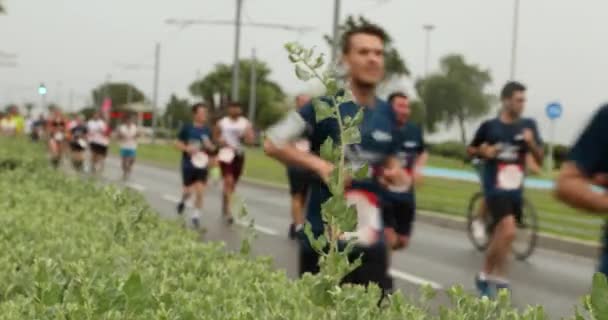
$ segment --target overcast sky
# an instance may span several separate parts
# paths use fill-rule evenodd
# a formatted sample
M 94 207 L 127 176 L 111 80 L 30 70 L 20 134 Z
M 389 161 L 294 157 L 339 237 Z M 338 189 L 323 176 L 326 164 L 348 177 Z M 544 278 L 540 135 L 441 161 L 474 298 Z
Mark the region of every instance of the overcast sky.
M 234 19 L 235 0 L 4 0 L 9 15 L 0 16 L 0 51 L 18 55 L 16 68 L 0 68 L 0 105 L 30 101 L 37 102 L 36 87 L 43 81 L 49 89 L 49 100 L 67 106 L 72 91 L 74 105 L 80 107 L 89 99 L 91 89 L 111 74 L 113 81 L 131 81 L 151 97 L 152 70 L 126 71 L 116 67 L 115 63 L 138 63 L 152 65 L 155 41 L 162 42 L 160 101 L 164 106 L 172 92 L 187 97 L 187 87 L 199 72 L 204 75 L 218 62 L 232 62 L 234 34 L 233 27 L 211 26 L 195 26 L 181 30 L 163 23 L 168 18 L 201 18 Z M 521 7 L 517 78 L 529 86 L 529 100 L 527 114 L 537 118 L 544 133 L 548 135 L 548 122 L 544 113 L 545 105 L 551 101 L 561 101 L 565 108 L 563 118 L 558 124 L 557 137 L 560 142 L 570 142 L 595 109 L 608 99 L 608 44 L 605 40 L 608 33 L 608 2 L 604 0 L 522 0 Z M 342 17 L 351 14 L 362 14 L 386 28 L 416 78 L 422 74 L 424 66 L 424 35 L 422 24 L 433 23 L 438 28 L 432 33 L 431 68 L 436 69 L 441 55 L 460 52 L 469 60 L 491 70 L 493 78 L 492 91 L 496 91 L 508 80 L 514 0 L 343 0 Z M 296 40 L 308 46 L 317 45 L 321 50 L 328 51 L 321 35 L 332 30 L 333 0 L 244 0 L 243 21 L 280 23 L 316 27 L 316 31 L 300 34 L 285 31 L 244 28 L 242 34 L 241 57 L 249 56 L 252 48 L 257 48 L 259 58 L 271 64 L 272 76 L 290 94 L 310 90 L 310 85 L 296 80 L 283 48 L 284 42 Z M 453 130 L 446 130 L 434 138 L 454 137 Z M 411 88 L 412 79 L 404 79 L 403 88 Z

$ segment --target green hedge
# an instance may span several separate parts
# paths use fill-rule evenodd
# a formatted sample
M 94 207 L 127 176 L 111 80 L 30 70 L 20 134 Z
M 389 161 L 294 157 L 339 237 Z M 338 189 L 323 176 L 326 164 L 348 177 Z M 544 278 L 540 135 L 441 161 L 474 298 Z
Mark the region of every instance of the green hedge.
M 445 141 L 447 142 L 435 143 L 428 143 L 427 146 L 430 154 L 461 160 L 464 161 L 467 159 L 466 146 L 460 142 L 454 141 Z
M 522 314 L 512 310 L 505 295 L 496 301 L 479 300 L 463 293 L 461 288 L 453 288 L 448 292 L 455 304 L 454 308 L 429 313 L 406 300 L 401 294 L 395 295 L 380 308 L 376 305 L 380 294 L 378 288 L 346 287 L 328 287 L 326 278 L 309 276 L 297 281 L 289 280 L 284 272 L 274 271 L 270 259 L 250 257 L 243 253 L 228 253 L 220 243 L 200 243 L 195 232 L 185 232 L 178 224 L 160 219 L 140 195 L 67 176 L 47 168 L 46 161 L 37 148 L 18 142 L 0 139 L 0 162 L 10 161 L 15 165 L 0 168 L 0 271 L 0 319 L 253 319 L 545 319 L 540 308 L 530 308 Z M 608 289 L 604 288 L 600 293 L 608 294 Z M 426 290 L 425 298 L 433 295 Z

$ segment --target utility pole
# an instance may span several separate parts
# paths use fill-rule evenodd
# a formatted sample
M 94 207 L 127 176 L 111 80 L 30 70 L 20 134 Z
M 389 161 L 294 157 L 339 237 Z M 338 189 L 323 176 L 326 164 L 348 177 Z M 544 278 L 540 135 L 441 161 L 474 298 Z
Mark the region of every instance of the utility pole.
M 331 54 L 331 65 L 335 65 L 337 61 L 337 57 L 338 47 L 340 42 L 339 35 L 340 12 L 341 0 L 334 0 L 334 5 L 333 28 L 333 40 Z
M 256 108 L 256 104 L 257 82 L 256 67 L 257 63 L 256 56 L 256 50 L 254 47 L 252 50 L 251 64 L 250 77 L 250 85 L 249 108 L 249 113 L 248 117 L 250 122 L 255 125 Z
M 236 0 L 236 6 L 235 29 L 235 37 L 234 54 L 232 75 L 231 98 L 232 101 L 238 101 L 239 97 L 239 61 L 240 39 L 241 21 L 242 1 L 244 0 Z
M 428 24 L 423 26 L 424 30 L 426 31 L 425 44 L 425 52 L 424 77 L 428 76 L 429 72 L 429 68 L 431 49 L 431 45 L 430 41 L 431 33 L 435 28 L 435 26 L 431 24 Z
M 160 62 L 161 46 L 158 41 L 155 46 L 155 65 L 154 69 L 153 92 L 153 99 L 152 103 L 153 111 L 153 122 L 152 120 L 153 131 L 152 140 L 155 141 L 156 131 L 158 123 L 157 115 L 158 113 L 158 90 L 159 82 Z
M 510 80 L 514 80 L 516 75 L 517 51 L 518 41 L 519 19 L 519 8 L 520 2 L 519 0 L 515 0 L 514 9 L 513 25 L 512 46 L 511 60 L 510 73 Z

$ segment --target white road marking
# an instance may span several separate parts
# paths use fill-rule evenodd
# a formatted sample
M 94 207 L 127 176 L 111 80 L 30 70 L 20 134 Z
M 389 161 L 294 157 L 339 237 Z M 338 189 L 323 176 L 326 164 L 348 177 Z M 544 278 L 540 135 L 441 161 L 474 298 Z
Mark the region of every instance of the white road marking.
M 268 235 L 277 236 L 278 234 L 278 232 L 273 229 L 255 224 L 254 225 L 253 227 L 255 230 Z M 236 221 L 237 224 L 245 227 L 249 227 L 249 223 L 247 221 L 243 221 L 240 220 Z
M 167 201 L 172 202 L 177 204 L 178 203 L 182 200 L 177 197 L 172 195 L 167 194 L 163 194 L 162 198 Z
M 275 230 L 271 228 L 270 228 L 255 224 L 253 227 L 255 230 L 265 234 L 274 236 L 278 236 L 280 234 Z M 179 203 L 180 199 L 177 197 L 172 195 L 166 194 L 165 193 L 162 197 L 164 200 L 175 203 Z M 248 227 L 249 223 L 246 221 L 237 220 L 236 223 L 241 226 Z
M 139 184 L 135 183 L 126 183 L 126 186 L 130 188 L 134 189 L 140 192 L 142 192 L 146 190 L 147 189 L 143 186 Z
M 438 290 L 440 290 L 444 287 L 438 283 L 422 278 L 413 275 L 405 272 L 390 268 L 389 273 L 392 277 L 400 279 L 414 284 L 421 285 L 430 285 L 433 289 Z
M 394 269 L 390 269 L 389 272 L 392 277 L 400 279 L 405 281 L 411 283 L 418 285 L 429 285 L 436 290 L 440 290 L 444 287 L 442 285 L 436 282 L 419 277 L 399 270 Z M 255 224 L 253 227 L 255 230 L 265 234 L 274 236 L 278 236 L 279 234 L 276 230 L 266 227 Z M 165 194 L 162 199 L 172 202 L 177 203 L 181 200 L 176 197 L 171 195 Z M 249 223 L 247 221 L 237 220 L 236 223 L 241 226 L 248 227 Z

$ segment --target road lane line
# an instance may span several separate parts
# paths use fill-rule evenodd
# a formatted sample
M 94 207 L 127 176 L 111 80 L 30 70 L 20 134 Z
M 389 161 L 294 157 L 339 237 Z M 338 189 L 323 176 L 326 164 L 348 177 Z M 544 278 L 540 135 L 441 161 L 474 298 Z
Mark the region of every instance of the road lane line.
M 438 283 L 422 278 L 413 275 L 399 270 L 394 269 L 390 268 L 389 272 L 392 277 L 400 279 L 414 284 L 421 285 L 430 285 L 433 289 L 438 290 L 440 290 L 444 287 Z
M 260 225 L 254 224 L 253 228 L 257 231 L 258 231 L 265 234 L 274 236 L 278 236 L 278 232 L 271 228 L 265 227 Z M 241 226 L 245 227 L 249 227 L 249 223 L 247 221 L 237 220 L 236 223 Z
M 177 203 L 175 204 L 182 202 L 180 201 L 182 200 L 175 196 L 167 194 L 163 194 L 162 197 L 165 200 L 170 202 Z
M 142 185 L 135 183 L 126 183 L 126 186 L 130 188 L 134 189 L 140 192 L 142 192 L 146 190 L 146 188 Z

